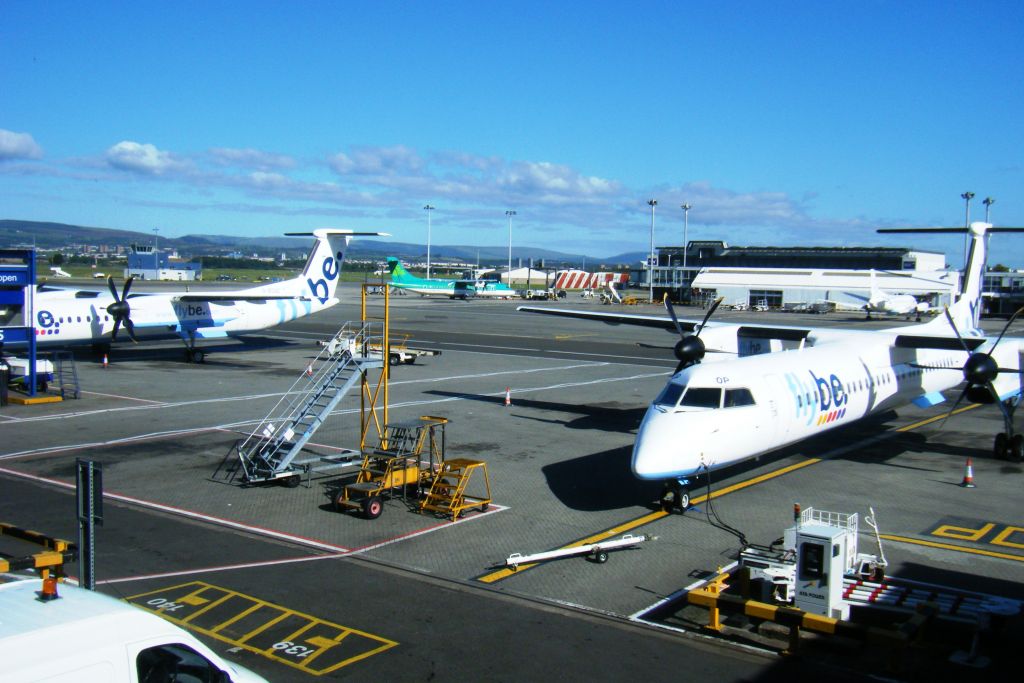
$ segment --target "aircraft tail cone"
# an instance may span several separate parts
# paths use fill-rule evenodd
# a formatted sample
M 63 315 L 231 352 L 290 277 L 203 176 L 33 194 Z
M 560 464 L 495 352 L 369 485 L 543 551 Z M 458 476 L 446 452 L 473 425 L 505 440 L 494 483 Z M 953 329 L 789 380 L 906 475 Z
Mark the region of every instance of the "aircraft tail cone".
M 506 387 L 505 392 L 504 406 L 507 407 L 511 406 L 511 400 L 510 387 Z
M 975 488 L 976 486 L 973 481 L 973 473 L 972 460 L 969 456 L 966 463 L 964 478 L 960 485 L 961 487 L 968 488 Z

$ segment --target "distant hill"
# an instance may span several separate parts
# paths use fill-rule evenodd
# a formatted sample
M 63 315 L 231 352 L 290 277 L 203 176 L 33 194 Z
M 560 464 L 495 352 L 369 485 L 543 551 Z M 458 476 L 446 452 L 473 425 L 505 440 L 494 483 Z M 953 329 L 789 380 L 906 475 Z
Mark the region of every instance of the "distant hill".
M 67 249 L 70 245 L 119 246 L 126 247 L 133 243 L 152 244 L 155 235 L 150 232 L 141 232 L 47 222 L 1 219 L 0 224 L 0 248 L 33 247 L 45 251 Z M 241 237 L 222 235 L 187 235 L 180 237 L 167 237 L 159 235 L 160 248 L 173 248 L 186 257 L 224 254 L 234 251 L 275 255 L 283 251 L 293 258 L 308 250 L 309 243 L 293 237 Z M 426 255 L 425 245 L 366 239 L 353 240 L 349 255 L 361 258 L 382 258 L 391 255 L 404 259 L 424 259 Z M 508 257 L 507 247 L 480 247 L 465 245 L 431 245 L 431 259 L 451 258 L 469 262 L 505 263 Z M 573 264 L 580 263 L 581 255 L 533 247 L 513 247 L 513 259 L 542 259 Z M 633 264 L 643 259 L 644 255 L 638 251 L 603 259 L 587 256 L 586 261 L 591 264 Z

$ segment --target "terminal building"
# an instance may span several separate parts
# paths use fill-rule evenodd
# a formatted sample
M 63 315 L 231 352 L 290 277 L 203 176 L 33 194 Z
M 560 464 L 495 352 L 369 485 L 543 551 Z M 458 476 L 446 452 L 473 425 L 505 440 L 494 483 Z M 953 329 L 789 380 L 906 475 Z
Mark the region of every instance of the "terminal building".
M 127 266 L 124 272 L 124 278 L 133 277 L 144 280 L 194 281 L 202 279 L 202 264 L 198 262 L 171 261 L 167 253 L 156 250 L 153 246 L 132 244 L 127 257 Z
M 863 307 L 870 293 L 873 279 L 876 287 L 888 293 L 907 293 L 937 307 L 950 303 L 950 296 L 958 290 L 960 274 L 947 268 L 944 254 L 896 247 L 733 247 L 722 241 L 691 241 L 684 247 L 658 247 L 653 274 L 654 297 L 659 300 L 666 294 L 676 301 L 702 300 L 724 297 L 726 304 L 740 303 L 778 308 L 830 301 L 841 305 Z M 635 287 L 649 287 L 648 269 L 642 267 L 630 273 Z

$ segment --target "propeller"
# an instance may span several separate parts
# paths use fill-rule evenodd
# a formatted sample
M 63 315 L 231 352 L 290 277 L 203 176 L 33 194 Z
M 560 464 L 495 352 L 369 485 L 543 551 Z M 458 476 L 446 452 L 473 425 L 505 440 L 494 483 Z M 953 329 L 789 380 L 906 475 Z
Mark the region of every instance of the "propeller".
M 963 339 L 946 306 L 945 315 L 964 351 L 968 353 L 968 358 L 960 370 L 967 384 L 944 419 L 942 425 L 953 414 L 965 398 L 975 403 L 997 403 L 1006 420 L 1011 420 L 1008 410 L 1001 401 L 993 383 L 1000 373 L 1021 373 L 1020 369 L 1000 368 L 992 355 L 1007 331 L 1019 315 L 1024 312 L 1024 307 L 1017 310 L 1010 318 L 1000 333 L 996 341 L 987 352 L 972 352 Z M 951 370 L 957 368 L 941 367 L 913 364 L 912 367 L 927 369 L 942 369 Z
M 674 353 L 679 362 L 674 373 L 679 372 L 685 368 L 700 362 L 706 353 L 706 348 L 703 342 L 699 338 L 709 319 L 724 299 L 724 297 L 720 297 L 712 303 L 699 326 L 689 335 L 685 334 L 678 320 L 670 300 L 666 297 L 665 304 L 667 309 L 681 339 L 674 345 Z
M 112 332 L 111 339 L 116 340 L 119 329 L 123 323 L 132 341 L 137 342 L 134 332 L 134 326 L 130 318 L 130 306 L 127 300 L 129 291 L 134 278 L 133 276 L 128 277 L 125 282 L 120 297 L 116 289 L 112 276 L 108 276 L 107 283 L 113 298 L 114 302 L 107 306 L 106 310 L 114 318 L 114 326 Z

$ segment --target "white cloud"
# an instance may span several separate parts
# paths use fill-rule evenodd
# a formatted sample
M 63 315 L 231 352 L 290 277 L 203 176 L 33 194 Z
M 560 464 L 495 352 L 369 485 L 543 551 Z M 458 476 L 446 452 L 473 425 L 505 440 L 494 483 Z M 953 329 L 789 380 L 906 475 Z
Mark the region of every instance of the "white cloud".
M 18 133 L 0 128 L 0 161 L 22 159 L 38 159 L 43 157 L 43 149 L 36 143 L 31 134 L 27 133 Z
M 107 163 L 112 167 L 125 171 L 147 175 L 158 176 L 174 172 L 185 170 L 188 165 L 168 152 L 160 150 L 150 143 L 142 144 L 131 141 L 122 141 L 108 149 L 105 156 Z

